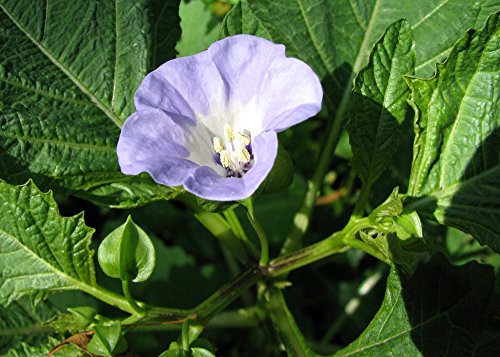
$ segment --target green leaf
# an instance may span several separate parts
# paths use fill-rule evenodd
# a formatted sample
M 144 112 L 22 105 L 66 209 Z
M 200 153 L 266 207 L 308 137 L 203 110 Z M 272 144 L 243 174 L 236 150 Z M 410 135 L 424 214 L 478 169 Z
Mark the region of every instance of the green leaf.
M 396 217 L 400 215 L 403 211 L 403 205 L 400 197 L 399 196 L 399 189 L 400 188 L 396 187 L 385 201 L 376 208 L 370 213 L 369 218 L 371 222 L 375 223 L 386 217 Z
M 348 132 L 353 154 L 351 164 L 362 178 L 365 185 L 370 187 L 386 168 L 398 146 L 400 138 L 400 126 L 405 118 L 409 89 L 403 77 L 414 73 L 415 57 L 414 44 L 412 31 L 407 21 L 402 20 L 391 25 L 374 47 L 370 55 L 368 64 L 360 72 L 356 77 L 352 96 L 348 110 L 349 120 L 346 127 Z
M 393 267 L 388 279 L 386 292 L 383 303 L 373 320 L 361 335 L 347 347 L 338 352 L 335 356 L 383 356 L 387 355 L 402 356 L 492 356 L 500 354 L 500 329 L 489 324 L 487 309 L 492 308 L 492 299 L 494 287 L 494 275 L 491 268 L 474 262 L 460 267 L 454 267 L 447 262 L 444 257 L 437 255 L 427 264 L 420 267 L 410 279 Z
M 217 356 L 211 351 L 203 348 L 197 347 L 193 347 L 195 348 L 191 348 L 191 352 L 193 356 L 194 357 L 213 357 Z
M 264 181 L 260 186 L 254 195 L 258 195 L 262 193 L 276 193 L 281 192 L 288 188 L 291 184 L 294 178 L 294 168 L 293 163 L 289 155 L 282 145 L 279 144 L 276 158 L 272 168 L 270 172 Z
M 101 243 L 98 250 L 98 261 L 105 274 L 113 278 L 129 281 L 140 282 L 147 280 L 152 273 L 154 269 L 156 258 L 154 247 L 152 242 L 146 233 L 138 226 L 133 221 L 129 215 L 127 221 L 109 234 Z
M 394 220 L 393 224 L 393 228 L 399 239 L 405 240 L 411 237 L 422 237 L 423 235 L 422 224 L 417 212 L 413 211 L 408 212 L 404 212 Z
M 31 344 L 23 342 L 14 348 L 10 349 L 3 357 L 30 357 L 47 356 L 50 351 L 61 342 L 54 338 L 50 337 L 36 344 Z M 72 357 L 76 356 L 80 356 L 79 350 L 76 346 L 68 344 L 63 347 L 57 352 L 56 357 L 63 357 L 70 356 Z
M 156 183 L 146 174 L 141 174 L 137 176 L 123 176 L 111 182 L 101 184 L 87 188 L 84 190 L 76 192 L 75 196 L 88 200 L 96 204 L 112 208 L 125 209 L 133 208 L 157 201 L 173 199 L 183 192 L 183 189 L 178 187 L 170 187 Z
M 0 307 L 0 336 L 2 336 L 0 340 L 0 353 L 5 353 L 7 349 L 14 347 L 17 343 L 22 342 L 30 344 L 36 344 L 46 340 L 46 336 L 54 333 L 53 329 L 44 324 L 58 314 L 58 310 L 48 303 L 44 302 L 40 302 L 35 305 L 26 298 L 21 298 L 11 303 L 8 308 Z
M 121 327 L 120 323 L 115 323 L 109 326 L 95 326 L 95 333 L 91 341 L 88 343 L 87 348 L 89 352 L 102 356 L 111 357 L 115 356 L 115 354 L 123 352 L 127 350 L 128 346 L 126 341 L 123 337 L 121 333 Z
M 179 13 L 181 20 L 182 33 L 180 41 L 176 44 L 176 49 L 179 53 L 179 57 L 189 56 L 205 50 L 209 47 L 209 45 L 217 39 L 218 33 L 218 22 L 215 16 L 202 1 L 194 1 L 187 3 L 184 1 L 180 3 Z
M 255 35 L 255 23 L 260 29 L 260 34 L 267 32 L 272 41 L 286 45 L 288 54 L 301 59 L 308 63 L 323 80 L 326 101 L 335 104 L 342 102 L 343 108 L 337 109 L 343 112 L 351 94 L 351 81 L 355 74 L 367 63 L 368 55 L 374 43 L 390 24 L 403 18 L 407 19 L 413 30 L 417 50 L 416 75 L 431 74 L 435 63 L 446 56 L 464 28 L 472 27 L 477 23 L 484 22 L 488 14 L 500 8 L 500 4 L 484 0 L 471 3 L 461 0 L 451 0 L 443 2 L 432 0 L 424 0 L 416 2 L 412 0 L 301 0 L 248 0 L 233 9 L 224 20 L 223 34 L 249 33 Z
M 271 36 L 263 24 L 253 12 L 249 5 L 247 0 L 243 0 L 234 5 L 233 7 L 226 17 L 220 29 L 220 33 L 219 37 L 223 38 L 234 35 L 243 33 L 257 36 L 271 40 Z
M 420 198 L 409 206 L 441 223 L 458 228 L 472 235 L 483 244 L 488 244 L 495 252 L 500 252 L 500 200 L 498 185 L 500 178 L 500 165 L 499 161 L 500 133 L 498 127 L 500 116 L 500 101 L 498 95 L 500 84 L 500 45 L 499 12 L 489 18 L 483 29 L 478 31 L 470 30 L 455 46 L 446 62 L 438 65 L 438 73 L 432 79 L 414 79 L 410 81 L 411 97 L 416 110 L 414 157 L 408 192 L 410 196 Z
M 85 225 L 82 214 L 71 217 L 62 217 L 54 200 L 51 193 L 44 194 L 31 182 L 21 186 L 12 186 L 0 180 L 0 249 L 2 256 L 0 263 L 0 303 L 9 304 L 24 295 L 38 295 L 43 292 L 65 289 L 78 289 L 89 292 L 95 290 L 95 277 L 92 257 L 94 252 L 89 249 L 91 238 L 94 230 Z
M 179 0 L 101 1 L 76 0 L 69 3 L 62 1 L 0 0 L 0 107 L 2 111 L 0 118 L 0 177 L 18 185 L 31 177 L 44 189 L 49 188 L 67 193 L 93 189 L 116 182 L 122 183 L 122 200 L 137 200 L 138 193 L 129 193 L 128 183 L 132 180 L 119 172 L 115 149 L 121 124 L 134 109 L 133 94 L 153 63 L 162 62 L 174 56 L 173 49 L 179 33 L 177 9 Z M 97 198 L 106 201 L 112 198 L 103 198 L 101 189 Z M 116 189 L 108 193 L 116 197 Z M 155 185 L 150 179 L 148 187 Z M 139 179 L 143 186 L 145 180 Z

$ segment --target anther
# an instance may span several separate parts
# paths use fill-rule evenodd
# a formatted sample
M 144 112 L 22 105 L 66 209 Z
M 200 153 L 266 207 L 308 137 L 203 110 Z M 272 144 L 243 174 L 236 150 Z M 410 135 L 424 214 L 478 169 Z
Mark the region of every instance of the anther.
M 245 146 L 249 145 L 251 141 L 249 136 L 244 134 L 240 132 L 237 132 L 237 139 Z
M 240 162 L 245 164 L 249 162 L 251 157 L 249 152 L 246 148 L 242 148 L 242 149 L 239 154 L 238 159 Z
M 224 149 L 220 151 L 220 159 L 221 165 L 225 168 L 227 168 L 231 166 L 231 157 L 228 151 Z
M 214 137 L 213 140 L 213 146 L 216 153 L 221 153 L 222 150 L 224 150 L 224 146 L 221 139 L 218 137 Z
M 224 132 L 226 139 L 230 142 L 232 142 L 235 138 L 234 133 L 232 128 L 228 123 L 224 124 Z

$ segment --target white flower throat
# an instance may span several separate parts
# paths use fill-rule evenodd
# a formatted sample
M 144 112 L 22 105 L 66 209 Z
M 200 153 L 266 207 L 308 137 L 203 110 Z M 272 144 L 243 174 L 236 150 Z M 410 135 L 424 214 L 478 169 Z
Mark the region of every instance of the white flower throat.
M 253 156 L 251 150 L 251 139 L 249 135 L 241 132 L 235 132 L 227 122 L 224 126 L 224 140 L 216 136 L 213 139 L 213 148 L 218 155 L 217 160 L 222 167 L 226 169 L 226 177 L 242 177 L 251 167 L 253 163 Z

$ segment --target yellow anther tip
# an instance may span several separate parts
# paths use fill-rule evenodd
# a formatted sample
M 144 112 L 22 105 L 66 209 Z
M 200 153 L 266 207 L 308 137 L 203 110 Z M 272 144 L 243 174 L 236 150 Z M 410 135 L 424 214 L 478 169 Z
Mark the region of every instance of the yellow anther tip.
M 229 152 L 226 150 L 222 150 L 220 153 L 220 159 L 221 165 L 225 168 L 226 168 L 230 167 L 231 163 L 231 158 Z
M 238 132 L 237 135 L 238 140 L 246 146 L 250 144 L 251 141 L 249 136 L 244 134 L 240 132 Z
M 230 142 L 232 142 L 235 138 L 233 128 L 227 123 L 225 124 L 224 125 L 224 132 L 226 139 Z
M 242 148 L 241 152 L 239 153 L 238 160 L 242 163 L 248 163 L 250 160 L 250 154 L 246 148 Z
M 213 146 L 216 153 L 221 153 L 222 150 L 224 150 L 224 146 L 221 139 L 218 137 L 214 137 L 213 140 Z

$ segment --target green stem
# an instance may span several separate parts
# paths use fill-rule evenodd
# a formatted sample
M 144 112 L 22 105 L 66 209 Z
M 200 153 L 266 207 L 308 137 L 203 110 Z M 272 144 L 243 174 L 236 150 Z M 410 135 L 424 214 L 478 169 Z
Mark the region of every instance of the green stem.
M 351 219 L 357 219 L 361 218 L 364 214 L 364 211 L 372 185 L 372 183 L 367 183 L 369 184 L 363 184 L 362 186 L 354 208 L 351 217 Z
M 334 254 L 343 252 L 349 249 L 350 245 L 346 244 L 346 241 L 351 242 L 348 238 L 353 238 L 356 233 L 361 229 L 369 227 L 370 223 L 367 218 L 362 218 L 364 219 L 350 221 L 348 225 L 341 231 L 333 234 L 327 238 L 319 242 L 275 259 L 269 264 L 268 270 L 269 276 L 276 276 L 284 274 L 301 267 L 322 259 Z
M 325 175 L 329 167 L 334 150 L 338 143 L 345 121 L 345 114 L 350 96 L 352 85 L 352 81 L 354 74 L 352 74 L 336 112 L 334 119 L 329 124 L 327 131 L 328 133 L 326 138 L 312 178 L 308 183 L 307 190 L 304 196 L 302 204 L 298 212 L 295 214 L 292 227 L 285 241 L 281 250 L 281 254 L 287 254 L 301 247 L 302 242 L 302 238 L 308 228 L 311 216 L 315 205 L 316 199 L 321 187 Z
M 259 239 L 260 243 L 261 251 L 260 256 L 259 265 L 263 267 L 267 265 L 269 261 L 269 246 L 267 237 L 264 230 L 260 224 L 250 212 L 247 213 L 248 218 L 256 233 Z
M 258 256 L 258 251 L 254 244 L 250 241 L 237 216 L 234 210 L 225 210 L 223 214 L 236 237 L 238 237 L 242 242 L 244 246 L 247 250 L 248 255 L 256 259 Z
M 242 263 L 246 263 L 249 259 L 247 255 L 247 251 L 242 244 L 242 243 L 234 233 L 226 220 L 218 213 L 203 212 L 199 212 L 194 215 L 202 225 L 213 235 L 217 238 L 222 245 L 228 249 L 235 258 Z
M 288 355 L 297 356 L 310 356 L 315 355 L 308 346 L 303 335 L 300 330 L 292 314 L 289 310 L 283 294 L 281 290 L 273 288 L 268 291 L 267 297 L 268 299 L 266 306 L 275 327 L 286 349 Z
M 136 301 L 131 294 L 130 290 L 129 281 L 125 279 L 123 280 L 122 281 L 122 289 L 126 299 L 134 311 L 136 315 L 143 316 L 144 316 L 145 312 L 145 309 L 138 305 Z
M 121 310 L 130 314 L 134 314 L 136 313 L 129 303 L 126 298 L 122 296 L 104 288 L 100 286 L 92 286 L 79 282 L 75 284 L 78 288 L 78 289 L 100 300 L 107 304 L 115 307 Z
M 182 326 L 182 332 L 181 336 L 182 344 L 182 350 L 185 352 L 189 352 L 190 348 L 189 347 L 189 320 L 186 320 Z
M 194 310 L 197 320 L 205 324 L 220 311 L 226 307 L 241 295 L 245 291 L 252 286 L 263 276 L 263 272 L 257 267 L 252 267 L 241 274 L 232 281 L 224 286 L 199 305 Z

